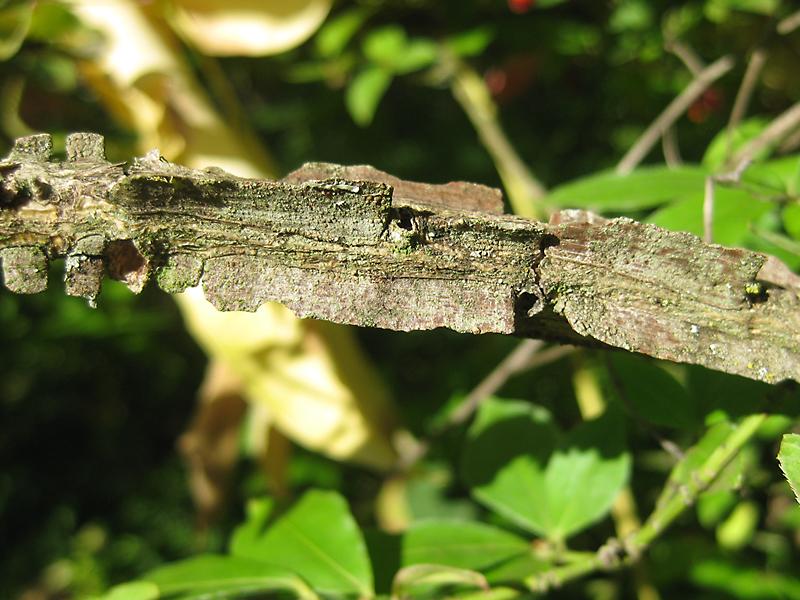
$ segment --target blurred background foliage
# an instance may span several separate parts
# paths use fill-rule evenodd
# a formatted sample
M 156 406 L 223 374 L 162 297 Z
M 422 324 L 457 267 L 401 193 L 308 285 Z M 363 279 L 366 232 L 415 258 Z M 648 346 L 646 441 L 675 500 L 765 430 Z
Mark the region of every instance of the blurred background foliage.
M 797 387 L 789 382 L 773 387 L 696 368 L 663 364 L 623 354 L 561 353 L 512 377 L 498 393 L 517 402 L 486 402 L 474 424 L 452 424 L 451 416 L 472 389 L 518 344 L 515 340 L 442 331 L 403 333 L 364 329 L 345 333 L 299 324 L 269 347 L 316 359 L 355 430 L 403 456 L 410 439 L 431 439 L 430 449 L 402 476 L 388 464 L 360 465 L 353 449 L 337 450 L 330 438 L 304 434 L 317 417 L 281 424 L 279 396 L 264 414 L 233 407 L 233 459 L 223 463 L 215 491 L 225 496 L 205 512 L 175 445 L 192 421 L 207 354 L 242 364 L 215 345 L 220 334 L 203 334 L 203 318 L 190 337 L 174 301 L 149 287 L 137 297 L 120 285 L 107 282 L 97 310 L 63 294 L 56 264 L 49 292 L 29 298 L 0 291 L 0 596 L 30 599 L 89 597 L 160 565 L 203 551 L 223 551 L 249 500 L 269 494 L 283 507 L 298 499 L 335 512 L 335 500 L 309 488 L 339 491 L 362 529 L 395 533 L 427 518 L 455 518 L 499 525 L 529 540 L 534 533 L 579 551 L 595 550 L 618 530 L 626 510 L 602 519 L 627 480 L 641 516 L 650 512 L 677 458 L 717 424 L 762 410 L 772 413 L 736 459 L 734 472 L 653 545 L 642 567 L 584 579 L 555 593 L 565 597 L 800 597 L 800 511 L 774 460 L 782 434 L 798 427 Z M 509 210 L 536 217 L 560 207 L 585 207 L 610 216 L 625 215 L 702 235 L 705 177 L 733 170 L 730 159 L 800 99 L 800 21 L 791 2 L 776 0 L 696 0 L 687 2 L 523 0 L 221 2 L 6 0 L 0 4 L 0 132 L 4 144 L 33 131 L 52 131 L 57 141 L 73 130 L 104 133 L 110 161 L 123 161 L 156 145 L 169 159 L 195 166 L 215 164 L 241 174 L 281 176 L 309 160 L 372 165 L 403 178 L 432 182 L 468 180 L 505 188 Z M 531 513 L 512 519 L 506 495 L 482 475 L 505 468 L 503 438 L 493 441 L 495 465 L 480 464 L 483 427 L 511 414 L 520 436 L 545 429 L 555 439 L 606 409 L 626 412 L 625 427 L 603 425 L 599 433 L 627 447 L 624 461 L 608 466 L 607 491 L 566 530 Z M 800 128 L 797 123 L 756 155 L 741 180 L 716 192 L 713 240 L 770 252 L 795 269 L 800 265 Z M 659 113 L 710 63 L 729 54 L 734 65 L 693 100 L 646 158 L 647 165 L 624 177 L 612 170 Z M 734 100 L 755 53 L 765 56 L 745 117 L 728 130 Z M 367 358 L 354 351 L 347 360 L 381 376 L 364 390 L 341 373 L 341 349 L 354 332 Z M 386 592 L 394 573 L 378 564 L 378 533 L 367 535 L 378 592 Z M 501 575 L 465 561 L 492 581 L 520 580 L 539 566 L 524 562 Z M 470 585 L 462 573 L 447 572 L 449 586 Z M 362 400 L 381 396 L 373 415 Z

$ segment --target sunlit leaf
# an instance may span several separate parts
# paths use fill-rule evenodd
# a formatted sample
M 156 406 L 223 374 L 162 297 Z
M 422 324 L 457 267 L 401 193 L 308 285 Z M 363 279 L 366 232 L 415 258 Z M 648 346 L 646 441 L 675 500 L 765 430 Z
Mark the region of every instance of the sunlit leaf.
M 160 590 L 156 584 L 148 581 L 135 581 L 116 586 L 110 589 L 107 593 L 102 596 L 101 600 L 156 600 L 161 597 Z
M 529 546 L 526 540 L 506 531 L 483 523 L 451 520 L 431 520 L 414 523 L 403 536 L 402 557 L 402 565 L 424 564 L 428 563 L 473 570 L 480 570 L 526 552 Z
M 477 588 L 488 591 L 489 586 L 484 576 L 480 573 L 473 571 L 440 565 L 430 564 L 418 564 L 405 567 L 397 572 L 392 585 L 393 597 L 400 598 L 410 598 L 419 597 L 424 593 L 428 594 L 440 588 L 456 586 L 461 587 Z
M 706 174 L 705 169 L 697 166 L 685 166 L 672 169 L 665 166 L 642 167 L 627 175 L 605 172 L 592 175 L 560 185 L 546 199 L 547 204 L 567 208 L 582 208 L 598 212 L 611 211 L 632 211 L 655 207 L 672 200 L 683 198 L 690 194 L 698 194 L 702 196 Z
M 725 187 L 716 185 L 713 209 L 713 242 L 725 245 L 741 246 L 750 232 L 750 224 L 774 208 L 771 204 L 755 198 L 745 190 Z M 702 237 L 704 233 L 703 214 L 704 196 L 703 192 L 699 192 L 669 204 L 648 217 L 647 221 L 674 231 L 686 231 Z
M 368 67 L 357 74 L 350 83 L 346 91 L 345 101 L 349 112 L 354 121 L 361 126 L 365 126 L 371 123 L 381 99 L 389 87 L 393 77 L 389 72 L 380 67 Z
M 733 155 L 752 139 L 759 135 L 770 121 L 760 117 L 755 117 L 741 122 L 731 133 L 725 127 L 716 135 L 708 146 L 702 160 L 702 164 L 711 170 L 716 170 L 722 167 L 728 158 Z M 763 153 L 753 158 L 757 159 L 767 154 Z
M 446 43 L 449 49 L 458 56 L 467 57 L 475 56 L 481 54 L 493 40 L 495 36 L 495 32 L 494 28 L 487 26 L 481 26 L 460 33 L 447 38 Z
M 340 54 L 364 23 L 369 15 L 368 11 L 362 8 L 352 8 L 338 14 L 324 23 L 315 37 L 315 47 L 320 56 L 328 58 L 334 57 Z
M 320 26 L 331 8 L 332 0 L 174 0 L 174 25 L 202 52 L 209 55 L 226 56 L 236 55 L 257 56 L 276 54 L 299 45 L 309 38 Z
M 430 65 L 436 60 L 438 52 L 434 41 L 423 38 L 417 38 L 409 39 L 402 27 L 395 25 L 389 25 L 371 31 L 364 41 L 363 50 L 365 57 L 373 63 L 392 73 L 403 74 L 415 71 Z
M 761 598 L 790 599 L 800 598 L 800 579 L 777 572 L 730 562 L 726 562 L 721 559 L 703 559 L 691 565 L 690 576 L 691 581 L 699 586 L 724 593 L 726 597 L 732 598 L 751 599 Z
M 631 458 L 624 451 L 624 431 L 617 415 L 610 412 L 598 419 L 584 423 L 562 438 L 541 410 L 522 402 L 491 401 L 484 404 L 470 431 L 462 462 L 464 477 L 478 500 L 522 527 L 555 540 L 562 540 L 591 524 L 606 514 L 618 492 L 626 484 Z
M 796 240 L 800 240 L 800 204 L 794 203 L 796 204 L 790 204 L 785 207 L 782 212 L 782 219 L 784 227 L 789 234 Z
M 759 508 L 753 501 L 744 501 L 739 503 L 722 523 L 717 527 L 716 537 L 720 547 L 729 550 L 738 550 L 750 543 L 757 529 L 759 518 Z
M 274 505 L 273 501 L 268 498 L 250 500 L 247 505 L 247 512 L 245 521 L 236 528 L 229 543 L 231 554 L 238 556 L 252 556 L 257 554 L 261 536 L 265 532 L 268 520 L 271 515 Z
M 161 567 L 143 576 L 143 579 L 158 586 L 159 597 L 179 596 L 183 597 L 225 593 L 225 597 L 243 596 L 279 590 L 291 591 L 299 598 L 311 599 L 317 597 L 298 575 L 289 569 L 239 557 L 214 555 L 202 555 Z
M 373 591 L 373 576 L 364 540 L 343 498 L 334 492 L 318 491 L 308 491 L 290 510 L 277 520 L 257 539 L 249 539 L 245 545 L 241 540 L 232 549 L 235 555 L 302 573 L 303 577 L 314 589 L 326 594 L 357 594 L 369 597 Z
M 790 433 L 784 435 L 781 444 L 778 456 L 778 461 L 785 476 L 795 494 L 796 499 L 800 504 L 800 434 Z

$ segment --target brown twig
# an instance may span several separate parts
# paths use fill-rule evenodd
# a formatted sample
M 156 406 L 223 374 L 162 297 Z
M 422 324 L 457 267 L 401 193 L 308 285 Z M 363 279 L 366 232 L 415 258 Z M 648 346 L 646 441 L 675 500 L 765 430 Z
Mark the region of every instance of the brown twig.
M 736 165 L 746 161 L 751 161 L 757 154 L 771 145 L 778 143 L 789 135 L 793 133 L 796 128 L 800 127 L 800 102 L 797 102 L 772 121 L 762 133 L 750 142 L 734 156 L 733 161 Z
M 778 23 L 777 28 L 778 33 L 785 35 L 790 33 L 800 26 L 800 10 L 798 10 L 783 19 Z
M 644 158 L 663 134 L 711 84 L 730 70 L 735 63 L 729 55 L 719 59 L 704 69 L 693 80 L 664 110 L 645 131 L 617 165 L 616 171 L 620 174 L 630 173 Z
M 520 157 L 504 132 L 497 116 L 497 108 L 482 78 L 471 67 L 454 57 L 450 57 L 452 62 L 450 83 L 453 95 L 464 111 L 475 129 L 482 143 L 491 156 L 508 194 L 509 200 L 515 213 L 524 217 L 543 219 L 548 211 L 539 201 L 546 195 L 546 189 L 535 177 Z
M 746 70 L 736 96 L 727 127 L 727 145 L 726 158 L 732 154 L 733 136 L 734 129 L 739 125 L 747 111 L 751 99 L 760 75 L 766 62 L 767 54 L 763 48 L 757 48 L 752 54 L 748 62 Z

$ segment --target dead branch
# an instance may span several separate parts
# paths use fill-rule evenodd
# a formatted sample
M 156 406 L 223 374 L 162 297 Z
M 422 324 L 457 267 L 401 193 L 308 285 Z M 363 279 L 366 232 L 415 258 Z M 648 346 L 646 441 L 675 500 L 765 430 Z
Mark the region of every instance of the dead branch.
M 280 301 L 300 316 L 399 330 L 446 328 L 473 333 L 492 332 L 578 344 L 615 347 L 669 360 L 692 363 L 769 382 L 800 378 L 800 305 L 794 278 L 776 280 L 761 269 L 768 257 L 754 252 L 706 244 L 694 235 L 669 231 L 627 219 L 607 220 L 575 211 L 564 211 L 549 225 L 503 214 L 498 191 L 473 184 L 432 185 L 400 181 L 372 168 L 311 164 L 280 181 L 240 179 L 218 169 L 194 170 L 168 163 L 156 152 L 122 165 L 105 162 L 102 136 L 76 133 L 67 138 L 66 161 L 52 160 L 50 136 L 40 135 L 19 139 L 8 157 L 0 162 L 0 256 L 5 286 L 18 293 L 37 293 L 47 286 L 48 260 L 64 257 L 66 293 L 95 300 L 104 274 L 123 281 L 136 292 L 152 277 L 164 291 L 177 292 L 200 284 L 209 300 L 222 310 L 254 310 L 265 301 Z

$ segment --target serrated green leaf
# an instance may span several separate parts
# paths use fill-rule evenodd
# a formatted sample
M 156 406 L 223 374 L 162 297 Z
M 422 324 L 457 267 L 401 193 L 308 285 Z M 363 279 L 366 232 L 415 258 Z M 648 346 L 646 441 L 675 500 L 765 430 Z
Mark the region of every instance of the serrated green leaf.
M 783 436 L 778 456 L 778 460 L 782 471 L 794 493 L 799 504 L 800 502 L 800 434 L 790 433 Z
M 725 245 L 738 246 L 742 245 L 749 234 L 751 224 L 774 208 L 770 203 L 760 201 L 744 190 L 724 187 L 717 185 L 715 191 L 713 222 L 713 242 Z M 704 193 L 695 193 L 669 204 L 648 217 L 647 222 L 675 231 L 686 231 L 702 237 L 704 232 L 703 215 Z
M 240 557 L 216 555 L 202 555 L 158 568 L 145 575 L 142 579 L 158 587 L 158 598 L 178 597 L 189 598 L 206 596 L 210 593 L 220 594 L 224 592 L 227 599 L 248 596 L 258 593 L 280 590 L 292 591 L 297 597 L 310 599 L 317 597 L 304 581 L 290 569 Z
M 460 33 L 447 38 L 446 43 L 447 47 L 455 54 L 462 57 L 471 57 L 481 54 L 493 40 L 495 35 L 495 31 L 492 27 L 486 26 L 481 26 Z
M 624 434 L 619 417 L 610 412 L 599 419 L 582 424 L 560 440 L 558 432 L 540 410 L 522 402 L 503 402 L 494 400 L 484 404 L 469 432 L 462 464 L 464 477 L 479 501 L 528 530 L 559 542 L 604 516 L 619 491 L 626 484 L 631 458 L 624 451 Z
M 504 401 L 492 399 L 484 402 L 469 430 L 462 460 L 463 479 L 473 488 L 473 494 L 483 503 L 520 526 L 537 533 L 545 532 L 550 521 L 549 510 L 545 489 L 545 470 L 547 461 L 557 445 L 558 433 L 550 421 L 549 413 L 524 401 Z
M 545 201 L 550 205 L 566 208 L 582 208 L 598 212 L 633 211 L 656 207 L 672 200 L 683 198 L 691 194 L 702 194 L 707 173 L 704 168 L 697 166 L 685 166 L 672 169 L 665 166 L 642 167 L 627 175 L 622 175 L 611 172 L 602 172 L 563 184 L 555 188 Z
M 476 522 L 449 520 L 430 520 L 414 523 L 404 535 L 402 547 L 402 564 L 406 566 L 416 564 L 436 564 L 465 569 L 480 570 L 526 552 L 529 544 L 522 538 L 504 530 L 488 525 Z
M 343 11 L 333 18 L 328 20 L 320 29 L 314 40 L 317 53 L 324 58 L 332 58 L 338 56 L 342 52 L 364 23 L 369 15 L 369 11 L 359 7 Z
M 621 416 L 608 410 L 604 415 L 597 419 L 585 422 L 570 432 L 551 458 L 547 466 L 547 494 L 553 520 L 547 536 L 557 540 L 564 539 L 602 518 L 610 509 L 614 499 L 627 482 L 630 469 L 630 456 L 625 450 L 625 437 L 624 426 Z
M 369 597 L 373 592 L 373 575 L 363 536 L 349 511 L 346 501 L 338 493 L 314 490 L 308 492 L 286 513 L 276 521 L 258 539 L 250 539 L 247 544 L 233 545 L 232 552 L 236 555 L 302 573 L 303 577 L 314 589 L 326 594 L 357 594 Z
M 362 126 L 370 125 L 381 99 L 387 90 L 393 78 L 392 74 L 380 67 L 368 67 L 357 74 L 347 87 L 345 98 L 346 105 L 351 116 L 356 123 Z
M 487 591 L 489 587 L 487 580 L 482 574 L 475 571 L 433 564 L 419 564 L 405 567 L 398 571 L 394 579 L 392 587 L 392 596 L 396 598 L 418 598 L 425 594 L 430 594 L 442 588 L 452 586 L 478 588 Z

